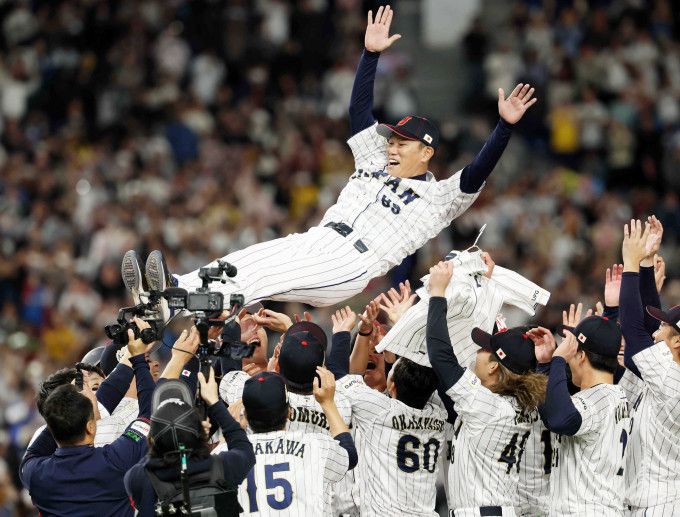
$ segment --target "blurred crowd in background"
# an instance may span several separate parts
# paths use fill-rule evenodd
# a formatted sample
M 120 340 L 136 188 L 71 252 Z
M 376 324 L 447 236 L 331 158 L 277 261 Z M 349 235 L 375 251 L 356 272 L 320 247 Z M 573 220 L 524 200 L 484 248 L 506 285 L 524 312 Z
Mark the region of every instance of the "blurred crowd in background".
M 36 386 L 51 372 L 104 341 L 102 325 L 115 319 L 118 308 L 128 303 L 119 272 L 123 252 L 134 247 L 141 255 L 162 248 L 172 270 L 185 273 L 229 252 L 314 225 L 334 201 L 353 170 L 346 115 L 356 63 L 362 49 L 366 11 L 379 2 L 355 0 L 79 0 L 44 2 L 0 1 L 0 442 L 0 517 L 14 515 L 23 504 L 16 473 L 17 459 L 40 421 L 34 402 Z M 665 226 L 663 254 L 670 271 L 680 270 L 680 5 L 672 0 L 526 1 L 507 2 L 505 15 L 492 22 L 478 16 L 457 48 L 464 58 L 460 106 L 453 123 L 442 127 L 443 142 L 432 171 L 441 179 L 460 169 L 477 153 L 496 121 L 497 88 L 530 81 L 540 101 L 520 124 L 493 176 L 473 208 L 388 278 L 377 280 L 352 305 L 359 310 L 371 295 L 407 277 L 415 284 L 426 268 L 452 248 L 468 248 L 485 222 L 488 226 L 479 243 L 501 265 L 516 270 L 552 292 L 551 306 L 536 318 L 548 326 L 558 323 L 564 305 L 577 300 L 592 305 L 601 297 L 605 268 L 619 260 L 621 227 L 633 216 L 656 214 Z M 407 87 L 410 72 L 397 44 L 379 69 L 375 116 L 391 122 L 418 109 L 418 93 Z M 668 277 L 661 294 L 665 303 L 680 302 L 680 279 Z M 444 114 L 420 113 L 441 122 Z M 391 2 L 398 15 L 403 0 Z M 316 311 L 319 322 L 325 322 L 325 311 Z

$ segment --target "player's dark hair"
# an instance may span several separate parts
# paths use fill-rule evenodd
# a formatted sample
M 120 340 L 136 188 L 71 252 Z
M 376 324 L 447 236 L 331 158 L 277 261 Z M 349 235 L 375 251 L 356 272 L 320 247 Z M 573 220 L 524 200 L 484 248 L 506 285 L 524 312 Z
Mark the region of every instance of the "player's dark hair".
M 257 434 L 284 430 L 288 421 L 290 411 L 290 407 L 288 404 L 277 414 L 272 414 L 270 418 L 266 420 L 258 419 L 249 417 L 246 410 L 246 416 L 249 426 L 253 432 Z
M 190 416 L 190 420 L 184 420 L 183 424 L 198 430 L 199 434 L 198 436 L 178 428 L 175 430 L 178 442 L 185 446 L 186 449 L 190 451 L 189 458 L 199 460 L 208 458 L 210 456 L 209 439 L 203 428 L 200 416 L 197 409 L 193 408 Z M 162 434 L 157 438 L 149 436 L 149 457 L 162 459 L 164 464 L 170 466 L 178 464 L 178 451 L 171 432 L 167 432 Z
M 525 411 L 531 411 L 537 409 L 538 405 L 545 401 L 547 384 L 547 376 L 532 372 L 521 375 L 514 373 L 497 361 L 495 357 L 491 355 L 490 360 L 498 363 L 498 376 L 496 382 L 489 389 L 496 394 L 514 397 L 521 409 Z
M 47 398 L 42 406 L 43 415 L 50 431 L 54 438 L 60 446 L 72 445 L 82 440 L 85 436 L 87 422 L 94 418 L 94 412 L 91 401 L 87 397 L 80 393 L 74 385 L 66 384 L 55 388 Z
M 52 374 L 41 384 L 36 399 L 37 408 L 40 414 L 44 416 L 43 411 L 43 407 L 46 400 L 53 391 L 58 387 L 66 384 L 70 384 L 76 377 L 76 368 L 70 367 L 68 368 L 63 368 Z M 106 379 L 106 374 L 98 367 L 83 363 L 77 363 L 81 370 L 96 373 Z
M 587 350 L 578 345 L 578 350 L 584 352 L 590 364 L 594 369 L 607 372 L 611 374 L 615 374 L 619 365 L 616 357 L 608 357 Z
M 392 380 L 396 387 L 398 400 L 411 407 L 418 409 L 422 409 L 430 398 L 435 390 L 438 382 L 435 373 L 431 368 L 420 365 L 402 356 L 393 367 Z

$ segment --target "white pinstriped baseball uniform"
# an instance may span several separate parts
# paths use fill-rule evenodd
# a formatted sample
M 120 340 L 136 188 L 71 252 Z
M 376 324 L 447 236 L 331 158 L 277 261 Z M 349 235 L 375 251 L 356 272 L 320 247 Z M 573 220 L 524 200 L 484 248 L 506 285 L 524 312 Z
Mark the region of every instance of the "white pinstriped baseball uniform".
M 465 194 L 460 188 L 461 170 L 446 180 L 438 181 L 429 172 L 425 180 L 395 178 L 384 171 L 388 161 L 386 139 L 377 133 L 376 124 L 354 135 L 347 141 L 354 155 L 356 170 L 339 196 L 337 203 L 328 209 L 320 224 L 301 234 L 296 234 L 251 246 L 222 257 L 238 268 L 238 275 L 224 284 L 214 282 L 211 287 L 226 294 L 242 293 L 247 304 L 264 299 L 305 302 L 317 306 L 329 306 L 343 301 L 362 291 L 370 279 L 384 274 L 435 236 L 471 205 L 479 194 Z M 187 274 L 177 276 L 179 287 L 193 289 L 201 286 L 197 270 Z M 353 230 L 345 237 L 325 224 L 341 223 Z
M 346 450 L 327 433 L 313 433 L 286 430 L 266 433 L 248 435 L 255 453 L 256 463 L 246 478 L 239 487 L 238 499 L 243 509 L 243 515 L 288 517 L 311 516 L 331 516 L 332 512 L 326 494 L 334 484 L 340 481 L 348 471 L 349 458 Z
M 102 417 L 97 423 L 97 428 L 94 443 L 95 447 L 101 447 L 111 443 L 123 434 L 127 427 L 138 417 L 139 411 L 139 406 L 136 398 L 127 397 L 123 397 L 110 416 Z
M 630 427 L 629 404 L 623 389 L 619 385 L 599 384 L 574 394 L 571 398 L 582 419 L 581 427 L 574 436 L 558 435 L 553 444 L 553 458 L 550 485 L 550 516 L 579 517 L 610 517 L 623 515 L 624 503 L 624 475 L 627 435 Z
M 286 431 L 291 432 L 301 432 L 313 434 L 327 433 L 329 429 L 325 414 L 313 395 L 305 395 L 289 392 L 288 398 L 291 409 Z M 331 496 L 333 508 L 346 512 L 351 511 L 355 506 L 352 496 L 352 490 L 355 478 L 354 469 L 347 472 L 343 479 L 334 485 L 331 494 L 323 494 Z M 245 383 L 250 377 L 247 373 L 240 371 L 232 371 L 225 375 L 220 384 L 220 397 L 230 405 L 241 399 Z M 341 416 L 352 432 L 352 409 L 350 401 L 342 394 L 336 391 L 334 400 Z M 248 428 L 247 433 L 252 437 L 252 431 Z
M 680 366 L 673 359 L 671 352 L 665 342 L 660 342 L 636 354 L 632 359 L 642 375 L 643 381 L 627 370 L 620 383 L 629 392 L 632 414 L 625 475 L 627 503 L 632 507 L 631 515 L 644 515 L 653 517 L 680 513 Z
M 359 462 L 356 468 L 361 482 L 357 483 L 362 517 L 407 516 L 435 516 L 436 483 L 440 454 L 444 454 L 444 427 L 447 416 L 446 411 L 429 401 L 422 410 L 411 407 L 368 387 L 359 375 L 348 375 L 339 380 L 339 389 L 352 401 L 353 415 L 359 439 Z
M 525 444 L 524 453 L 520 466 L 519 475 L 517 508 L 519 516 L 548 516 L 550 489 L 550 478 L 552 454 L 552 434 L 544 425 L 538 414 L 534 414 L 531 429 L 531 433 Z
M 452 259 L 454 263 L 453 275 L 445 294 L 447 301 L 447 324 L 454 351 L 461 365 L 466 366 L 472 362 L 479 348 L 472 340 L 470 334 L 471 328 L 478 327 L 487 332 L 492 332 L 495 319 L 503 304 L 509 304 L 517 307 L 529 315 L 534 315 L 536 306 L 546 304 L 550 296 L 549 292 L 515 272 L 495 265 L 491 279 L 472 273 L 487 270 L 480 257 L 480 253 L 459 252 L 458 256 Z M 416 291 L 421 300 L 406 312 L 376 347 L 377 351 L 387 350 L 408 358 L 421 365 L 430 366 L 425 339 L 426 334 L 429 294 L 426 287 L 429 278 L 429 274 L 422 279 L 425 285 Z
M 530 436 L 537 411 L 524 413 L 514 398 L 495 394 L 482 385 L 480 380 L 470 369 L 466 369 L 462 376 L 447 392 L 453 401 L 460 422 L 456 422 L 455 440 L 453 445 L 448 480 L 451 508 L 455 516 L 479 516 L 479 507 L 501 505 L 504 517 L 515 515 L 514 507 L 516 503 L 520 469 L 524 458 L 526 444 Z

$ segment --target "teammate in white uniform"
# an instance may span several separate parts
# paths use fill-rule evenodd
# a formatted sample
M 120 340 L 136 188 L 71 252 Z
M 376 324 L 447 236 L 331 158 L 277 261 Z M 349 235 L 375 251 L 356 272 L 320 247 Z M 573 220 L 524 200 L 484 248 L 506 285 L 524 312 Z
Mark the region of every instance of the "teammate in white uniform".
M 331 486 L 341 480 L 357 463 L 357 455 L 352 438 L 334 403 L 335 381 L 331 373 L 322 368 L 318 369 L 319 380 L 314 381 L 314 395 L 321 406 L 330 428 L 330 434 L 285 430 L 290 409 L 284 379 L 277 374 L 267 372 L 256 375 L 245 383 L 243 397 L 245 415 L 254 434 L 250 436 L 256 458 L 256 464 L 239 488 L 239 500 L 245 515 L 308 516 L 328 516 L 332 514 L 326 493 Z
M 586 317 L 572 332 L 565 331 L 566 337 L 555 351 L 554 339 L 546 329 L 534 329 L 529 333 L 537 339 L 536 356 L 542 370 L 550 369 L 545 404 L 539 407 L 543 421 L 550 430 L 558 435 L 554 442 L 552 468 L 550 483 L 550 516 L 589 517 L 623 516 L 624 502 L 624 470 L 627 439 L 630 426 L 629 405 L 622 387 L 613 384 L 613 377 L 618 365 L 617 358 L 621 340 L 621 333 L 616 322 L 597 316 Z M 567 363 L 572 373 L 572 382 L 582 390 L 571 397 L 568 392 L 566 368 Z
M 325 333 L 319 326 L 311 322 L 303 321 L 292 325 L 285 333 L 278 354 L 273 360 L 273 368 L 286 379 L 290 409 L 287 431 L 298 431 L 306 433 L 328 433 L 329 424 L 322 408 L 313 394 L 313 381 L 316 374 L 316 368 L 323 365 L 327 346 Z M 220 397 L 231 406 L 242 400 L 244 385 L 250 377 L 248 373 L 239 370 L 226 373 L 220 384 Z M 351 495 L 351 491 L 354 474 L 349 471 L 344 479 L 333 486 L 333 506 L 339 510 L 349 511 L 354 507 Z M 345 424 L 351 426 L 352 414 L 351 403 L 342 393 L 335 393 L 335 404 Z
M 507 99 L 500 89 L 498 103 L 501 120 L 484 147 L 470 165 L 445 180 L 437 181 L 427 167 L 439 143 L 438 130 L 427 118 L 407 117 L 394 126 L 377 124 L 372 115 L 373 84 L 379 53 L 399 38 L 388 34 L 393 14 L 389 7 L 379 9 L 374 23 L 370 12 L 365 41 L 366 49 L 358 68 L 350 106 L 350 124 L 353 136 L 347 141 L 355 158 L 355 171 L 340 194 L 336 204 L 330 207 L 319 224 L 305 232 L 254 245 L 227 255 L 223 259 L 238 268 L 238 275 L 222 284 L 213 284 L 213 288 L 225 294 L 225 304 L 229 303 L 229 294 L 242 293 L 247 304 L 265 299 L 302 302 L 317 306 L 329 306 L 345 300 L 362 291 L 371 279 L 382 275 L 435 236 L 471 205 L 500 157 L 511 135 L 512 127 L 536 101 L 529 85 L 518 85 Z M 159 253 L 152 253 L 147 262 L 147 275 L 158 279 L 151 284 L 163 290 L 168 278 Z M 179 287 L 191 290 L 201 286 L 197 271 L 175 277 Z M 133 269 L 131 256 L 123 264 L 123 278 Z
M 658 247 L 662 230 L 655 218 L 649 218 L 653 223 L 645 238 L 638 221 L 632 222 L 630 231 L 625 233 L 623 247 L 624 270 L 621 281 L 620 304 L 621 328 L 626 341 L 625 363 L 628 368 L 621 381 L 621 386 L 627 390 L 633 413 L 628 444 L 628 455 L 625 473 L 627 502 L 630 507 L 629 515 L 655 517 L 680 513 L 680 444 L 677 438 L 680 434 L 680 305 L 665 312 L 655 306 L 647 305 L 647 313 L 658 321 L 650 326 L 643 313 L 643 302 L 647 300 L 659 305 L 657 289 L 654 280 L 652 259 Z M 657 238 L 647 250 L 647 237 L 654 241 L 654 233 Z
M 387 395 L 368 387 L 360 375 L 348 375 L 351 339 L 348 329 L 353 327 L 353 315 L 345 327 L 342 321 L 335 320 L 333 342 L 328 363 L 329 369 L 335 373 L 340 391 L 350 399 L 361 460 L 357 468 L 358 503 L 362 517 L 394 515 L 407 516 L 435 516 L 436 484 L 440 455 L 444 454 L 444 428 L 447 417 L 446 411 L 430 400 L 436 388 L 437 382 L 432 370 L 404 358 L 398 360 L 390 371 L 387 383 Z
M 537 413 L 537 406 L 544 397 L 546 381 L 543 376 L 534 372 L 536 364 L 533 344 L 522 329 L 511 329 L 491 335 L 478 328 L 473 329 L 472 338 L 481 348 L 477 354 L 474 373 L 460 365 L 452 348 L 446 321 L 447 303 L 444 295 L 453 273 L 453 263 L 442 262 L 430 269 L 429 287 L 430 296 L 426 338 L 429 358 L 441 385 L 451 399 L 460 420 L 455 426 L 455 440 L 449 470 L 450 516 L 515 516 L 520 470 Z

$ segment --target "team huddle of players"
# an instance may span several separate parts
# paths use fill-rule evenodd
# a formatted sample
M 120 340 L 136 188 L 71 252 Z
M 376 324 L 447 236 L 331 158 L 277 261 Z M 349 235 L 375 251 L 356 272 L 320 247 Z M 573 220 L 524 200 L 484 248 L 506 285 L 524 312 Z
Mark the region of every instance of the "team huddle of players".
M 359 316 L 346 307 L 333 315 L 333 339 L 326 367 L 336 376 L 335 404 L 353 435 L 358 454 L 357 466 L 350 471 L 346 452 L 329 437 L 323 407 L 315 401 L 312 390 L 315 367 L 304 366 L 312 347 L 325 348 L 325 342 L 309 333 L 310 323 L 297 324 L 286 333 L 270 367 L 283 375 L 298 375 L 288 388 L 289 420 L 282 430 L 252 434 L 257 463 L 248 479 L 241 485 L 239 499 L 247 515 L 435 515 L 436 483 L 443 471 L 451 516 L 522 515 L 627 515 L 668 516 L 680 513 L 680 445 L 677 439 L 680 428 L 680 307 L 660 311 L 654 262 L 664 228 L 651 216 L 643 229 L 639 220 L 625 226 L 622 262 L 606 272 L 605 306 L 581 319 L 581 305 L 564 312 L 564 328 L 557 339 L 544 327 L 496 328 L 493 334 L 469 328 L 479 351 L 472 365 L 460 365 L 446 324 L 456 303 L 451 296 L 455 264 L 450 260 L 434 265 L 426 282 L 429 297 L 426 336 L 430 368 L 387 352 L 375 353 L 385 329 L 375 321 L 381 306 L 392 325 L 413 306 L 414 299 L 407 286 L 372 301 Z M 224 377 L 220 394 L 247 429 L 241 397 L 250 374 L 239 370 Z M 286 317 L 265 310 L 254 317 L 265 324 Z M 490 268 L 482 281 L 492 281 L 494 265 L 486 256 Z M 296 344 L 294 336 L 303 331 L 305 345 Z M 308 379 L 299 377 L 306 368 Z

